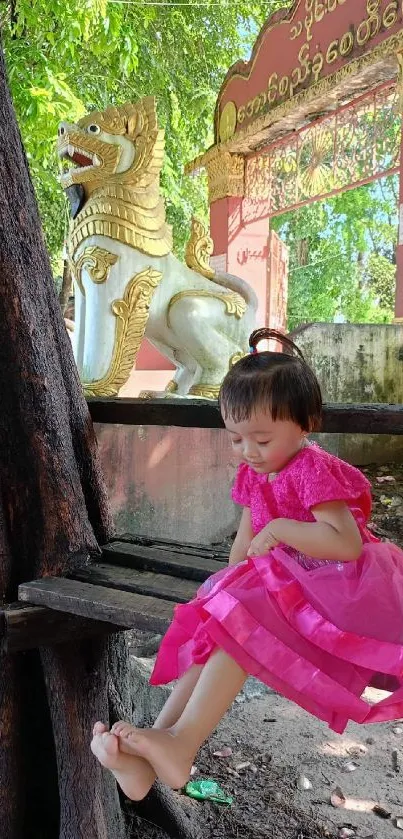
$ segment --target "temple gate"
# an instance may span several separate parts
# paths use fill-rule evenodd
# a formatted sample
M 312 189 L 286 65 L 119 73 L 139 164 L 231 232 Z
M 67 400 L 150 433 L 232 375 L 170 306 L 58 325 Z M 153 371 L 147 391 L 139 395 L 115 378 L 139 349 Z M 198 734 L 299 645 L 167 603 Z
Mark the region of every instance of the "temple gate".
M 258 294 L 260 303 L 258 321 L 284 327 L 286 310 L 286 252 L 274 234 L 269 234 L 269 219 L 276 215 L 403 170 L 402 109 L 403 37 L 403 1 L 397 0 L 296 0 L 291 8 L 277 12 L 263 26 L 248 62 L 239 61 L 229 70 L 218 96 L 215 114 L 215 144 L 186 167 L 189 174 L 205 168 L 208 176 L 211 234 L 215 243 L 212 264 L 247 280 Z M 400 177 L 400 226 L 397 253 L 397 273 L 395 322 L 403 322 L 403 177 Z

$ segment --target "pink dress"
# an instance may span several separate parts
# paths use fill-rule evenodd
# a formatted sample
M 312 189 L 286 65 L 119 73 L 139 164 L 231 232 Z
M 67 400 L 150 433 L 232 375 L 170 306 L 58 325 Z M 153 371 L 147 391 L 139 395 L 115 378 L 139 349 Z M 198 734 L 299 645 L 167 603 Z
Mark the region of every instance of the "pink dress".
M 257 534 L 272 518 L 285 517 L 303 521 L 315 521 L 310 508 L 327 501 L 345 500 L 359 527 L 364 544 L 360 559 L 352 562 L 318 561 L 280 544 L 267 554 L 221 570 L 203 584 L 194 600 L 176 607 L 173 621 L 162 643 L 151 680 L 153 684 L 166 683 L 179 677 L 193 664 L 204 664 L 216 647 L 222 648 L 246 671 L 328 724 L 336 732 L 342 733 L 349 720 L 361 723 L 389 721 L 403 716 L 403 551 L 393 544 L 379 542 L 366 528 L 371 509 L 370 484 L 360 471 L 312 444 L 299 452 L 272 481 L 243 464 L 239 467 L 232 496 L 236 503 L 250 507 L 253 530 Z M 362 697 L 363 690 L 382 673 L 395 689 L 389 696 L 371 707 Z

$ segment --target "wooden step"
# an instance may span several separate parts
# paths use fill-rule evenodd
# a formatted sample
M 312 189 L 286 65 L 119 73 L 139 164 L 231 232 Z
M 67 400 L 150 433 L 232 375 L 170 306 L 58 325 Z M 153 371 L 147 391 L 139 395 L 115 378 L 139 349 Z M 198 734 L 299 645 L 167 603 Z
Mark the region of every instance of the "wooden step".
M 172 618 L 174 606 L 173 602 L 142 595 L 131 592 L 118 590 L 70 579 L 47 577 L 20 585 L 18 592 L 19 600 L 28 603 L 95 620 L 105 621 L 122 627 L 131 628 L 135 627 L 141 630 L 149 630 L 162 633 L 166 631 Z
M 223 568 L 223 563 L 206 557 L 192 556 L 171 551 L 158 549 L 118 541 L 104 547 L 102 551 L 102 558 L 105 563 L 156 572 L 162 574 L 200 582 L 204 582 L 210 575 Z
M 195 543 L 180 542 L 175 540 L 167 539 L 161 539 L 148 536 L 127 533 L 123 533 L 108 543 L 108 545 L 114 544 L 120 542 L 174 552 L 196 556 L 201 556 L 224 562 L 228 562 L 229 554 L 229 549 L 219 544 L 215 545 L 210 545 Z
M 148 571 L 140 570 L 103 563 L 94 563 L 76 571 L 71 575 L 73 579 L 100 586 L 106 586 L 112 589 L 118 589 L 122 591 L 127 591 L 180 603 L 185 603 L 193 598 L 197 591 L 199 584 L 194 581 Z

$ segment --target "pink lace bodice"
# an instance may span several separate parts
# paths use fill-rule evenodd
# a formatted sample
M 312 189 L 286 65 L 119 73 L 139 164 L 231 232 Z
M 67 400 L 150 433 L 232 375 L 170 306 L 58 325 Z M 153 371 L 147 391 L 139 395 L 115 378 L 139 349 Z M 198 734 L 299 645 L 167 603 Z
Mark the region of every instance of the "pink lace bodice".
M 232 494 L 233 500 L 240 505 L 250 507 L 253 531 L 257 533 L 274 518 L 287 518 L 307 522 L 315 522 L 311 509 L 317 505 L 328 501 L 343 500 L 348 505 L 357 523 L 364 543 L 378 541 L 368 530 L 366 526 L 371 512 L 371 484 L 359 470 L 325 451 L 312 443 L 301 449 L 289 463 L 271 480 L 264 474 L 257 474 L 252 468 L 245 464 L 239 466 Z M 300 554 L 292 548 L 285 548 L 304 567 L 313 568 L 323 564 L 325 560 L 319 561 Z

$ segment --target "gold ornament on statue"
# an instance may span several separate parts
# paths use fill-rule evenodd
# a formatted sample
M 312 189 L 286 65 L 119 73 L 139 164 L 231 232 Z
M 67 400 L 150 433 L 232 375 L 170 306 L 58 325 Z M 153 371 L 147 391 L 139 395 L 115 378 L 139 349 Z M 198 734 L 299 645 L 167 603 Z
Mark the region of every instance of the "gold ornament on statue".
M 84 391 L 87 396 L 116 396 L 129 377 L 142 340 L 144 336 L 150 303 L 154 292 L 162 277 L 161 272 L 148 268 L 134 276 L 127 286 L 123 299 L 115 300 L 112 306 L 112 311 L 116 318 L 116 327 L 113 354 L 109 369 L 103 378 L 89 383 L 83 383 Z
M 192 220 L 191 235 L 186 247 L 185 256 L 185 261 L 188 267 L 208 278 L 212 278 L 215 274 L 214 270 L 210 267 L 210 257 L 213 252 L 213 240 L 208 234 L 203 224 L 193 216 Z
M 214 385 L 202 384 L 192 386 L 189 392 L 189 395 L 210 400 L 217 400 L 219 395 L 220 390 L 220 386 Z
M 239 361 L 247 355 L 247 353 L 241 352 L 237 352 L 230 358 L 229 365 L 229 369 L 230 369 Z
M 77 168 L 73 167 L 61 175 L 60 180 L 65 189 L 76 184 L 84 185 L 87 202 L 71 224 L 68 244 L 70 261 L 74 261 L 76 252 L 82 242 L 94 235 L 106 236 L 136 249 L 149 256 L 165 256 L 172 251 L 172 229 L 166 222 L 164 200 L 160 194 L 159 179 L 164 157 L 164 132 L 158 129 L 155 97 L 146 97 L 135 104 L 127 103 L 119 107 L 111 107 L 102 112 L 93 112 L 78 121 L 77 125 L 63 124 L 59 132 L 58 145 L 58 155 L 63 160 L 81 164 Z M 102 134 L 127 137 L 129 152 L 127 167 L 121 172 L 122 146 L 102 138 Z
M 97 246 L 91 246 L 84 249 L 75 263 L 70 263 L 71 271 L 83 295 L 85 295 L 85 291 L 82 280 L 82 269 L 85 267 L 90 278 L 95 284 L 101 284 L 106 282 L 109 276 L 111 267 L 117 262 L 119 256 Z
M 239 294 L 233 291 L 223 292 L 218 291 L 214 292 L 201 289 L 194 288 L 179 292 L 170 299 L 167 313 L 168 323 L 170 322 L 170 313 L 175 303 L 187 297 L 192 299 L 205 298 L 216 299 L 224 304 L 226 314 L 233 316 L 240 320 L 245 313 L 247 305 L 245 299 Z

